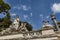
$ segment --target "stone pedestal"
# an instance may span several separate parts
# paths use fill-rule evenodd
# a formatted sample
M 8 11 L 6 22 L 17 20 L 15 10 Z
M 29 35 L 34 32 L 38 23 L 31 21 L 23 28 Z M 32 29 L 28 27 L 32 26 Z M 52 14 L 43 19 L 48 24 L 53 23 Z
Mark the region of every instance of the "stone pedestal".
M 47 26 L 43 28 L 42 29 L 42 35 L 46 35 L 55 34 L 54 29 L 53 31 L 53 27 L 49 27 Z

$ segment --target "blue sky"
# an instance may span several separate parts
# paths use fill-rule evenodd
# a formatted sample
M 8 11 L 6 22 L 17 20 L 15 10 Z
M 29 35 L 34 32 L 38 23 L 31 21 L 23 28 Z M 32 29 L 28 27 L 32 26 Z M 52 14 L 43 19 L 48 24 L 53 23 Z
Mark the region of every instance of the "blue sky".
M 14 16 L 18 15 L 20 19 L 20 21 L 26 21 L 30 23 L 33 27 L 33 30 L 37 30 L 41 28 L 43 24 L 42 20 L 43 22 L 43 20 L 47 20 L 51 23 L 49 24 L 52 24 L 52 21 L 50 15 L 52 12 L 54 13 L 57 19 L 57 21 L 60 21 L 60 17 L 59 19 L 60 15 L 60 0 L 4 0 L 4 2 L 8 3 L 11 7 L 10 11 L 11 17 L 13 20 Z M 2 15 L 2 14 L 1 13 L 1 15 Z

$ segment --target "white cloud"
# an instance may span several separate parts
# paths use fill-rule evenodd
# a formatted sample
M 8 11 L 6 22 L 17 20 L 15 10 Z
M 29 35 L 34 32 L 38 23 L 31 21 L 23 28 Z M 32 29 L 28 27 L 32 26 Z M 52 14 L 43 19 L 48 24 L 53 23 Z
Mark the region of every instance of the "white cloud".
M 31 7 L 26 5 L 22 5 L 22 9 L 25 11 L 32 9 L 31 8 Z
M 17 10 L 23 9 L 21 10 L 27 11 L 31 9 L 31 7 L 26 5 L 22 5 L 18 6 L 14 6 L 11 8 L 15 9 L 19 9 Z
M 16 14 L 14 12 L 13 14 L 9 14 L 12 16 L 16 16 Z
M 33 15 L 31 12 L 30 14 L 31 18 Z
M 44 15 L 43 17 L 43 14 L 40 14 L 40 16 L 43 20 Z
M 60 3 L 54 3 L 52 7 L 51 7 L 53 12 L 55 13 L 60 12 Z
M 50 15 L 46 16 L 47 20 L 50 16 L 48 16 Z
M 40 14 L 40 17 L 43 17 L 43 14 Z
M 28 18 L 28 15 L 23 15 L 23 18 L 26 19 Z
M 14 6 L 11 8 L 20 10 L 21 8 L 21 6 Z

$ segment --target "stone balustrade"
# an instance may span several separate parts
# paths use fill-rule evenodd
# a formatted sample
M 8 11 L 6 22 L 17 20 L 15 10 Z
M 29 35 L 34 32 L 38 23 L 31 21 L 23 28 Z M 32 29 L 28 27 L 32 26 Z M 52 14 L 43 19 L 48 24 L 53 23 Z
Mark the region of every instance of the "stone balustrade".
M 24 37 L 27 38 L 38 37 L 40 37 L 42 35 L 41 32 L 37 31 L 31 31 L 33 32 L 28 32 L 23 34 Z

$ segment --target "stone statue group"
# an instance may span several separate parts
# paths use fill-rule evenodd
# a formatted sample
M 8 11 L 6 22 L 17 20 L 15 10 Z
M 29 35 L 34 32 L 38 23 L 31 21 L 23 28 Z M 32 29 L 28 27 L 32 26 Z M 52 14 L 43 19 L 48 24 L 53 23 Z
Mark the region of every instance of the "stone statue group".
M 2 30 L 2 32 L 0 32 L 1 35 L 7 34 L 11 34 L 24 32 L 28 31 L 26 27 L 26 23 L 21 23 L 21 25 L 19 25 L 19 18 L 20 17 L 16 16 L 14 21 L 10 26 L 10 27 L 5 30 Z

